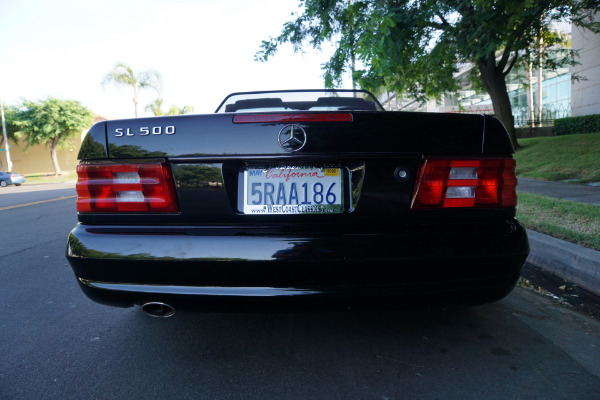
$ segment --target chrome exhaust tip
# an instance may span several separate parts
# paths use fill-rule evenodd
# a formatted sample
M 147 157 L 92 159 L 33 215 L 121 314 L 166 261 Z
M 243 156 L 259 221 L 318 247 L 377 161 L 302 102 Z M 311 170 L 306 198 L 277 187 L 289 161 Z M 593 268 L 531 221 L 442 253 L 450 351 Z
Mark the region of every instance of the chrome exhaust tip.
M 149 302 L 141 305 L 141 310 L 148 315 L 154 317 L 167 318 L 173 316 L 175 313 L 175 309 L 171 306 L 167 304 L 159 302 Z

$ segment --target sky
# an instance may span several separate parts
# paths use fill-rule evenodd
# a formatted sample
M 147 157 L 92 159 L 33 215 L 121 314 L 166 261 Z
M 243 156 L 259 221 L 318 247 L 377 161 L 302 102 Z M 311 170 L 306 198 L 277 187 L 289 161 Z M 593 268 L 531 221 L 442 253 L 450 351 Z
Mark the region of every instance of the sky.
M 282 45 L 279 52 L 266 63 L 254 62 L 254 55 L 260 48 L 261 41 L 280 34 L 284 23 L 293 19 L 291 12 L 301 12 L 298 0 L 222 0 L 218 1 L 192 0 L 0 0 L 0 98 L 5 104 L 16 105 L 23 99 L 38 101 L 50 96 L 66 100 L 77 100 L 96 114 L 109 118 L 130 118 L 134 116 L 133 93 L 131 87 L 102 86 L 101 81 L 119 61 L 129 65 L 136 71 L 155 70 L 161 74 L 163 86 L 161 94 L 164 111 L 172 105 L 194 107 L 194 113 L 212 113 L 228 93 L 243 91 L 289 89 L 323 88 L 321 64 L 329 58 L 330 53 L 306 46 L 303 53 L 295 53 L 290 45 Z M 152 115 L 144 110 L 145 106 L 157 98 L 156 91 L 141 92 L 140 115 Z

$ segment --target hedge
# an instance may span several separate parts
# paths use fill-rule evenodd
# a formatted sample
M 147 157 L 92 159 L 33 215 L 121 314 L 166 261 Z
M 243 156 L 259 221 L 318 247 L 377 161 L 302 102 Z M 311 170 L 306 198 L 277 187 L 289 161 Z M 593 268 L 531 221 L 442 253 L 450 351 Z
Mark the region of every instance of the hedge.
M 554 127 L 555 135 L 560 136 L 558 135 L 578 134 L 593 133 L 600 132 L 600 114 L 593 114 L 584 116 L 563 118 L 554 120 Z

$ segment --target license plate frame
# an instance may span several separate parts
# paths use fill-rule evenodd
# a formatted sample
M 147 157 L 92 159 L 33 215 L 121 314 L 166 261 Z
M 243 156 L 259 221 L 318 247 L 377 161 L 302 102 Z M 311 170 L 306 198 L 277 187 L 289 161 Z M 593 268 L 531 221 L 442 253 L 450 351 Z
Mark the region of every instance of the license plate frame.
M 292 166 L 261 168 L 246 167 L 239 176 L 243 179 L 242 186 L 243 197 L 241 210 L 244 214 L 259 215 L 292 215 L 315 214 L 339 214 L 344 212 L 344 177 L 343 170 L 340 166 L 329 167 L 301 166 Z

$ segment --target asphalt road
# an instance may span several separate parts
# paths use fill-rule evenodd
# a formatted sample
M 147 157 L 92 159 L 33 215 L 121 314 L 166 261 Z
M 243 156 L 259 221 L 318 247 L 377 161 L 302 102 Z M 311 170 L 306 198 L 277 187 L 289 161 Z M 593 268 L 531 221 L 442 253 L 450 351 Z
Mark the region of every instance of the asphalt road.
M 36 192 L 25 187 L 0 190 L 0 399 L 394 399 L 600 399 L 600 323 L 520 287 L 501 302 L 468 309 L 415 309 L 398 312 L 312 314 L 207 314 L 179 312 L 171 319 L 155 319 L 142 314 L 137 308 L 117 309 L 91 303 L 80 291 L 64 256 L 67 233 L 76 223 L 73 197 L 72 187 L 49 186 Z

